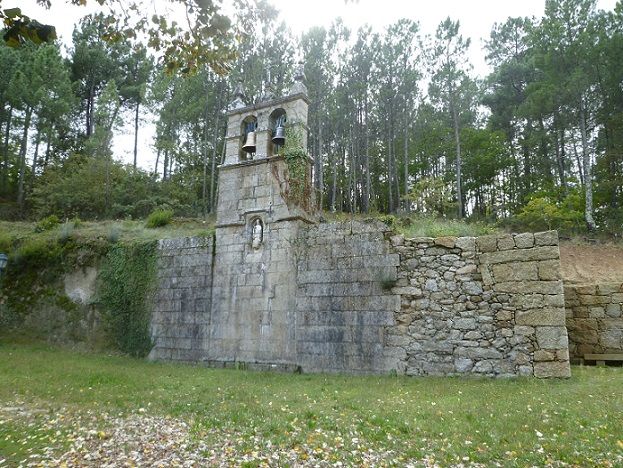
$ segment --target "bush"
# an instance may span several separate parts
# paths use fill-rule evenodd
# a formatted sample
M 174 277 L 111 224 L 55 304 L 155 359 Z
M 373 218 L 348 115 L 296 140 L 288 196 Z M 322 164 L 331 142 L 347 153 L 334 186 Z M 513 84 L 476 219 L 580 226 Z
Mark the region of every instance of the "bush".
M 60 224 L 60 220 L 58 216 L 54 215 L 50 215 L 40 220 L 35 226 L 34 231 L 38 233 L 51 230 L 56 227 Z
M 582 202 L 580 198 L 574 194 L 570 194 L 563 202 L 558 204 L 547 197 L 536 197 L 532 199 L 522 208 L 520 212 L 513 220 L 514 227 L 518 227 L 522 230 L 540 231 L 556 229 L 562 232 L 571 233 L 581 232 L 585 229 L 584 215 L 581 208 Z
M 168 225 L 171 221 L 173 217 L 173 210 L 167 210 L 159 209 L 152 212 L 148 217 L 146 223 L 146 228 L 155 228 L 162 227 Z

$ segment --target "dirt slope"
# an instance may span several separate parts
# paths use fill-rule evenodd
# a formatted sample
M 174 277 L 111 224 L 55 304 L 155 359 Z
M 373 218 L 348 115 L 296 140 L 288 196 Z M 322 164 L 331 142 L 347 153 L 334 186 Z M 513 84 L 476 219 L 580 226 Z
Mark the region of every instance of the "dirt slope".
M 623 245 L 605 244 L 594 245 L 580 244 L 569 242 L 561 242 L 560 249 L 563 280 L 567 283 L 581 284 L 586 283 L 623 282 Z

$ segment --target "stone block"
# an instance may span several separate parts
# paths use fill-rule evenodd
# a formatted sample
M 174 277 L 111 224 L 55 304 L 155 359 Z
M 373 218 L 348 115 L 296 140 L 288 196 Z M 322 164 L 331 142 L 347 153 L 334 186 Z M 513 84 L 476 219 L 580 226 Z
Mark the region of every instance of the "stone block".
M 521 282 L 502 282 L 494 284 L 493 287 L 496 292 L 501 292 L 515 294 L 547 294 L 554 295 L 563 293 L 561 281 L 523 281 Z
M 476 321 L 475 319 L 471 318 L 462 318 L 460 319 L 455 319 L 454 322 L 454 328 L 456 328 L 460 330 L 475 330 L 477 326 Z
M 480 252 L 495 252 L 497 249 L 497 237 L 494 235 L 486 235 L 488 236 L 483 236 L 476 238 L 476 244 Z
M 534 247 L 535 242 L 533 233 L 523 233 L 519 234 L 514 235 L 515 246 L 520 249 L 525 249 Z
M 556 352 L 554 351 L 538 350 L 534 353 L 534 362 L 554 361 L 556 358 Z
M 521 281 L 528 280 L 538 280 L 537 262 L 512 262 L 510 263 L 494 264 L 492 267 L 493 275 L 496 282 Z
M 445 236 L 447 237 L 439 237 L 434 240 L 435 245 L 439 245 L 450 249 L 453 249 L 455 246 L 457 238 L 455 237 L 449 236 Z
M 600 332 L 599 343 L 605 348 L 612 350 L 619 350 L 623 349 L 623 329 L 607 329 Z
M 613 318 L 617 318 L 622 316 L 622 305 L 620 304 L 607 304 L 605 308 L 605 314 L 608 316 Z
M 536 328 L 537 345 L 542 349 L 561 349 L 568 348 L 567 328 L 563 326 L 540 326 Z
M 472 237 L 460 237 L 455 240 L 455 247 L 460 249 L 465 252 L 465 251 L 472 252 L 475 250 L 476 246 L 476 238 Z
M 466 358 L 460 357 L 462 358 L 456 358 L 454 361 L 454 366 L 457 372 L 461 373 L 465 373 L 471 371 L 472 367 L 473 369 L 474 363 L 472 359 Z
M 606 283 L 597 285 L 597 293 L 600 295 L 610 295 L 618 293 L 623 292 L 623 284 L 619 283 Z
M 536 261 L 554 259 L 559 259 L 560 255 L 558 246 L 543 246 L 530 249 L 520 249 L 483 253 L 480 257 L 481 263 L 493 264 L 500 263 L 519 262 Z
M 589 312 L 589 318 L 604 318 L 605 316 L 605 308 L 603 307 L 590 307 L 588 308 Z
M 579 286 L 570 286 L 575 290 L 576 294 L 587 295 L 596 295 L 596 291 L 597 291 L 596 285 L 583 285 Z
M 579 295 L 578 298 L 581 305 L 590 306 L 594 306 L 603 305 L 611 303 L 611 298 L 607 296 L 587 295 Z
M 467 281 L 462 284 L 462 290 L 467 294 L 476 296 L 481 294 L 483 293 L 483 289 L 482 285 L 477 282 L 471 281 Z
M 515 314 L 515 322 L 517 325 L 540 326 L 564 326 L 566 313 L 564 308 L 547 307 L 549 308 L 538 309 L 534 309 L 523 311 L 517 311 Z
M 456 274 L 459 275 L 469 275 L 477 272 L 477 266 L 474 264 L 469 264 L 457 269 Z
M 538 378 L 569 378 L 571 374 L 569 363 L 568 361 L 553 361 L 551 362 L 538 362 L 534 364 L 534 376 Z
M 538 262 L 538 276 L 540 280 L 550 281 L 553 280 L 561 280 L 561 268 L 559 260 L 547 260 Z
M 545 231 L 547 232 L 534 233 L 535 242 L 536 246 L 558 246 L 558 235 L 557 231 Z
M 512 235 L 508 234 L 504 235 L 498 236 L 497 241 L 497 249 L 500 250 L 510 250 L 515 248 L 515 243 Z

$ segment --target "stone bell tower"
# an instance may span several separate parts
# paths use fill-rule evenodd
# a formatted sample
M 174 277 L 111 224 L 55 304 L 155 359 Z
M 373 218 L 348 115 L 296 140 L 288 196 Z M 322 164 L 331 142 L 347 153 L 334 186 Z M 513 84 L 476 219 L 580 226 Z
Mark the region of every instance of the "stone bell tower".
M 208 360 L 230 362 L 251 362 L 289 365 L 295 356 L 296 239 L 300 225 L 314 222 L 314 197 L 311 188 L 312 158 L 304 157 L 306 181 L 293 181 L 289 179 L 288 164 L 283 155 L 283 148 L 272 142 L 277 125 L 285 125 L 287 139 L 297 134 L 303 149 L 307 147 L 307 119 L 309 102 L 302 67 L 298 67 L 294 83 L 285 97 L 265 96 L 261 102 L 251 105 L 245 103 L 241 82 L 237 87 L 234 99 L 229 108 L 225 159 L 219 170 L 218 199 L 210 335 L 208 339 Z M 303 196 L 295 199 L 291 196 L 294 183 L 299 188 L 304 185 Z M 253 142 L 255 137 L 255 151 L 249 151 Z

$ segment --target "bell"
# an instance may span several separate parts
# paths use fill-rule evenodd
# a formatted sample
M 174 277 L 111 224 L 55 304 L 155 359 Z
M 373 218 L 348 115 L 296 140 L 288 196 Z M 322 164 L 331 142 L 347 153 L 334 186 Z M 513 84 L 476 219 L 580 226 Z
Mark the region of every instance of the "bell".
M 255 131 L 249 131 L 246 136 L 246 140 L 243 146 L 242 145 L 242 150 L 248 153 L 255 153 L 256 151 L 256 140 Z
M 275 129 L 272 139 L 273 144 L 281 146 L 285 143 L 285 129 L 283 125 L 278 125 Z

